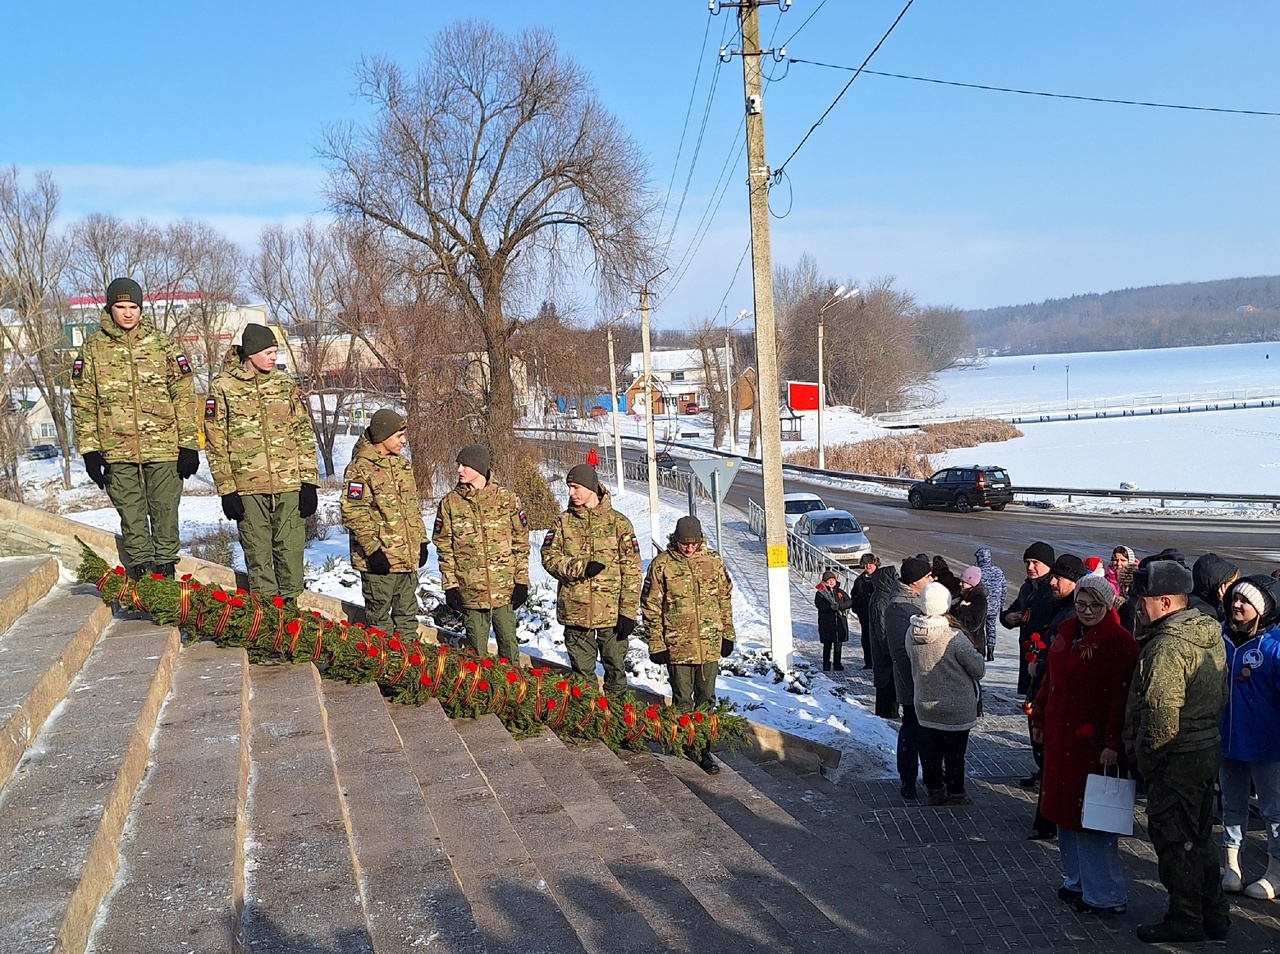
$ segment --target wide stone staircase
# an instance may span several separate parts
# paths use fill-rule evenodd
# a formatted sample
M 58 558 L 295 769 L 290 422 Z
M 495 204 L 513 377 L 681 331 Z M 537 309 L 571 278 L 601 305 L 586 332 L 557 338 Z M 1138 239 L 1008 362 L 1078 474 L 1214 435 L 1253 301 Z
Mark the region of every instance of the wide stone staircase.
M 178 632 L 108 608 L 51 556 L 0 558 L 0 831 L 6 864 L 0 869 L 0 952 L 379 952 L 691 952 L 942 951 L 946 943 L 894 898 L 911 887 L 828 816 L 827 796 L 784 768 L 731 755 L 722 774 L 710 778 L 691 762 L 647 752 L 616 755 L 600 744 L 566 745 L 549 732 L 517 742 L 493 717 L 452 722 L 439 706 L 390 706 L 374 686 L 324 682 L 312 666 L 249 666 L 243 651 L 181 643 Z

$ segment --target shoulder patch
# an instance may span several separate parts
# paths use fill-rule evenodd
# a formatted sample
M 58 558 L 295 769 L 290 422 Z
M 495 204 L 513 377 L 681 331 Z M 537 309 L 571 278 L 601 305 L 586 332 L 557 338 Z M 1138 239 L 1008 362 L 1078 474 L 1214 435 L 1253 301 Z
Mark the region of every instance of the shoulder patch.
M 207 419 L 211 419 L 215 417 L 216 413 L 216 399 L 210 396 L 205 403 L 205 408 L 204 417 Z
M 186 375 L 192 374 L 193 369 L 191 367 L 185 354 L 177 353 L 175 360 L 178 368 L 181 374 Z
M 349 481 L 346 490 L 346 497 L 350 500 L 362 500 L 364 493 L 364 483 L 355 481 Z
M 553 543 L 555 538 L 555 528 L 550 528 L 546 533 L 543 540 L 542 546 L 545 547 Z
M 443 527 L 443 519 L 441 515 L 437 514 L 434 523 L 433 530 L 433 534 L 437 534 L 440 533 Z
M 83 373 L 83 359 L 78 356 L 73 362 L 71 370 L 71 376 L 72 380 L 81 380 Z
M 518 513 L 519 520 L 522 527 L 527 528 L 527 517 L 526 512 L 522 507 Z
M 642 588 L 642 598 L 648 595 L 652 587 L 652 578 L 647 576 Z
M 638 540 L 633 533 L 630 537 L 630 545 L 633 553 L 639 553 L 640 551 Z

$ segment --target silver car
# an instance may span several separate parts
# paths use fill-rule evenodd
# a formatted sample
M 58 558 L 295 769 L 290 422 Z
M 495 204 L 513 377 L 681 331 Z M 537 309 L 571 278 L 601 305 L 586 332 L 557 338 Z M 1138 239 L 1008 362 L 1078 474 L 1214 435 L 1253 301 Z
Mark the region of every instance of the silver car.
M 825 509 L 807 512 L 800 517 L 792 531 L 801 539 L 817 549 L 827 552 L 838 562 L 845 565 L 855 565 L 872 547 L 859 521 L 847 510 Z

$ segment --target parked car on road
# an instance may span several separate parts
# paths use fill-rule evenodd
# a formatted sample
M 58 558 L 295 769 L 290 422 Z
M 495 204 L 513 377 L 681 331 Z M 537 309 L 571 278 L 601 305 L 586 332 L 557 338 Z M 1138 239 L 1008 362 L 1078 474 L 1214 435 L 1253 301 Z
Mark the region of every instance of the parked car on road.
M 677 460 L 667 451 L 658 451 L 655 456 L 655 460 L 658 468 L 665 470 L 673 470 L 677 469 Z
M 947 507 L 961 513 L 969 512 L 973 507 L 984 506 L 999 511 L 1013 500 L 1013 490 L 1007 471 L 1002 467 L 990 465 L 975 466 L 949 467 L 934 474 L 926 480 L 913 484 L 908 491 L 908 502 L 913 509 L 938 506 Z
M 807 512 L 800 517 L 793 530 L 798 537 L 813 546 L 829 554 L 838 562 L 847 566 L 856 565 L 862 556 L 872 548 L 864 529 L 849 511 L 836 509 L 821 509 Z
M 827 505 L 820 496 L 812 493 L 800 492 L 785 493 L 783 497 L 785 520 L 787 528 L 792 529 L 803 514 L 813 511 L 823 510 L 827 509 Z
M 45 460 L 54 459 L 59 456 L 59 451 L 56 445 L 48 444 L 36 444 L 27 453 L 27 459 L 32 460 Z

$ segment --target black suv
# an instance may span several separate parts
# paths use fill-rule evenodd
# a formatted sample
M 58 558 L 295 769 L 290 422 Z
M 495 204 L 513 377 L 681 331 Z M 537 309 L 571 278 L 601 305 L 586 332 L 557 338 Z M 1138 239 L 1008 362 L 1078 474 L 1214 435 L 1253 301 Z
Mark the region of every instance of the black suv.
M 1006 469 L 996 466 L 948 467 L 925 480 L 912 484 L 908 494 L 908 501 L 914 510 L 932 506 L 945 506 L 963 514 L 976 506 L 986 506 L 997 511 L 1002 510 L 1013 498 L 1012 486 Z

